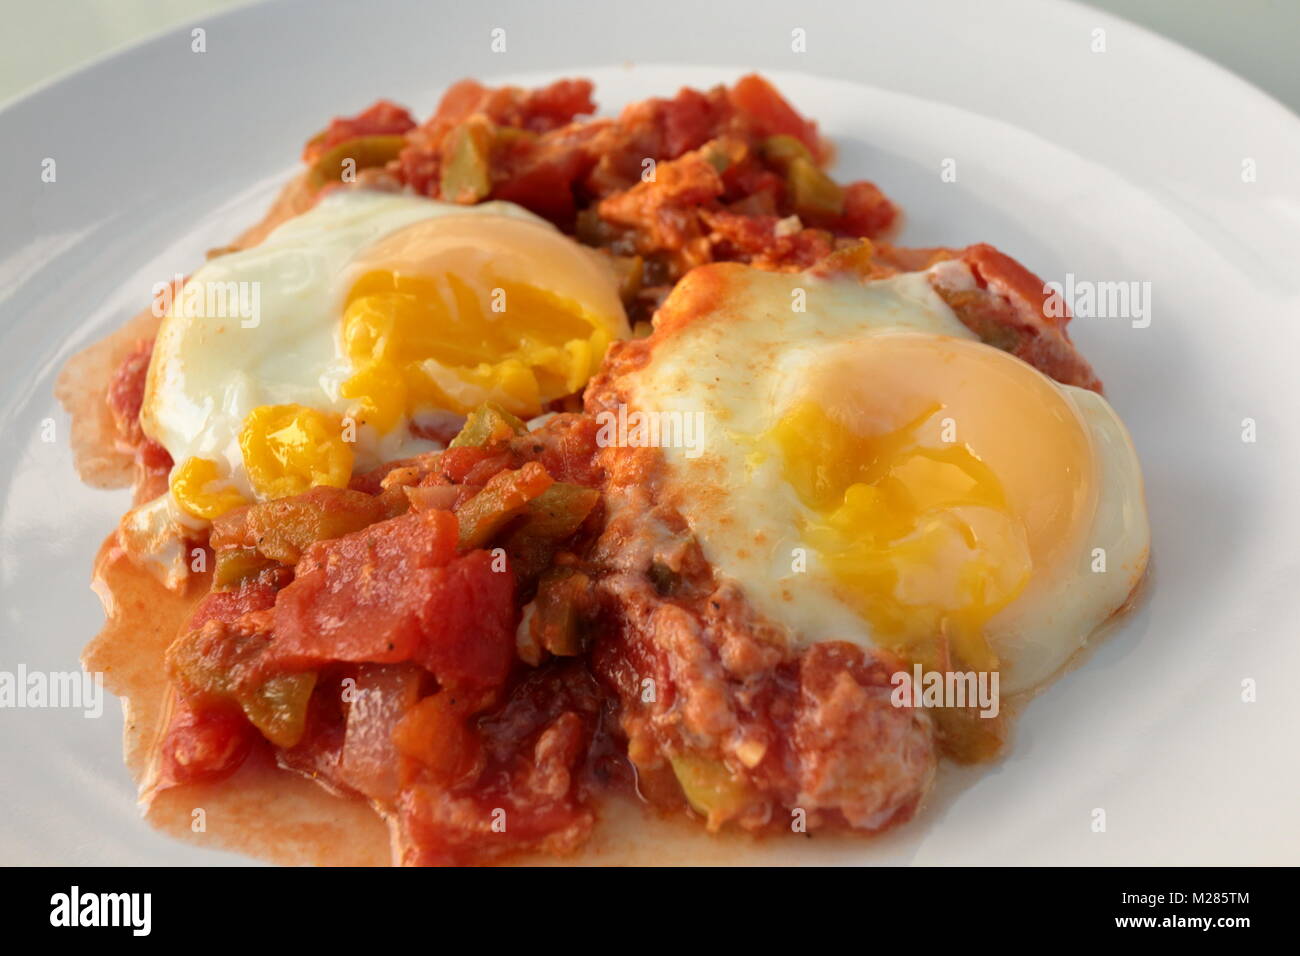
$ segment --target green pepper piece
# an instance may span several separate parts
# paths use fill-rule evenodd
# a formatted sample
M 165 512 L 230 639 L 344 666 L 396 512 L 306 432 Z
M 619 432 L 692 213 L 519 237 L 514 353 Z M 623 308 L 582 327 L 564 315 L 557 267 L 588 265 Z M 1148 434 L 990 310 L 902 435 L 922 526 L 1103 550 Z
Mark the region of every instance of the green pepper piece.
M 263 571 L 276 566 L 280 563 L 265 556 L 256 548 L 225 548 L 217 551 L 215 557 L 213 584 L 213 590 L 224 591 L 236 589 L 246 580 L 254 578 Z
M 644 259 L 639 255 L 629 257 L 625 256 L 611 256 L 612 265 L 619 281 L 619 294 L 622 301 L 625 305 L 631 302 L 643 287 L 644 275 Z
M 537 462 L 529 462 L 516 470 L 504 470 L 494 475 L 480 491 L 457 511 L 459 526 L 459 547 L 465 551 L 485 546 L 495 534 L 514 518 L 524 513 L 529 503 L 555 483 L 542 465 Z
M 461 430 L 450 443 L 448 447 L 482 447 L 526 433 L 527 427 L 520 419 L 507 412 L 495 403 L 490 402 L 479 406 L 471 412 Z
M 295 564 L 309 545 L 317 541 L 337 538 L 362 529 L 385 518 L 383 503 L 376 498 L 359 491 L 320 486 L 296 496 L 256 504 L 250 508 L 246 520 L 257 549 L 265 557 L 287 564 Z
M 726 143 L 716 140 L 708 143 L 701 147 L 701 153 L 703 157 L 714 169 L 719 174 L 724 173 L 733 164 L 733 156 Z
M 166 653 L 169 671 L 189 692 L 237 704 L 256 728 L 271 742 L 282 747 L 291 747 L 300 740 L 305 727 L 307 707 L 316 679 L 316 672 L 287 673 L 264 677 L 262 667 L 268 643 L 264 636 L 210 622 L 202 628 L 191 631 L 176 640 Z
M 555 656 L 577 656 L 583 652 L 582 617 L 580 610 L 584 601 L 589 601 L 592 585 L 590 578 L 575 568 L 554 568 L 545 574 L 539 583 L 528 628 L 537 644 Z
M 801 216 L 835 217 L 842 214 L 844 199 L 842 189 L 812 162 L 802 158 L 795 158 L 790 162 L 786 176 L 787 185 L 794 209 Z
M 722 761 L 695 754 L 683 754 L 670 757 L 671 766 L 681 786 L 686 800 L 694 810 L 707 818 L 709 829 L 715 829 L 744 810 L 751 798 L 748 787 L 733 776 Z
M 527 505 L 528 519 L 508 537 L 505 546 L 520 579 L 527 580 L 543 572 L 550 563 L 558 544 L 576 532 L 599 501 L 599 491 L 582 486 L 557 481 Z
M 277 675 L 270 678 L 254 689 L 238 693 L 236 697 L 249 720 L 271 743 L 284 748 L 292 747 L 300 741 L 305 730 L 308 703 L 317 679 L 316 671 Z
M 761 143 L 760 150 L 763 157 L 770 165 L 784 172 L 794 160 L 799 159 L 815 164 L 812 154 L 802 142 L 793 136 L 782 134 L 766 137 Z
M 315 189 L 319 189 L 331 183 L 341 182 L 345 160 L 352 159 L 355 165 L 353 171 L 385 165 L 390 161 L 396 159 L 406 144 L 406 137 L 399 135 L 366 136 L 348 140 L 329 149 L 314 161 L 308 173 L 308 182 Z

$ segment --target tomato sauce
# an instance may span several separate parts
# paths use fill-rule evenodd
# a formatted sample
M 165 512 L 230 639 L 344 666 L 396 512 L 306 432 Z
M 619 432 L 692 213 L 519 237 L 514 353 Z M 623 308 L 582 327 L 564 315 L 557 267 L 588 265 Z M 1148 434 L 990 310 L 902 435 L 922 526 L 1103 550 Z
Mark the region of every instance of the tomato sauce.
M 401 861 L 421 864 L 491 862 L 531 851 L 566 853 L 584 843 L 596 820 L 595 794 L 630 785 L 631 773 L 616 741 L 612 698 L 587 669 L 580 629 L 592 624 L 596 610 L 577 598 L 562 608 L 571 638 L 555 642 L 569 657 L 538 651 L 536 668 L 517 661 L 516 631 L 533 595 L 551 586 L 537 576 L 557 562 L 572 561 L 594 498 L 581 482 L 598 483 L 593 426 L 578 416 L 560 415 L 537 431 L 509 431 L 481 446 L 458 447 L 401 463 L 356 482 L 365 492 L 322 489 L 224 514 L 211 535 L 218 582 L 194 606 L 166 658 L 176 693 L 162 735 L 154 792 L 234 778 L 249 759 L 266 760 L 369 802 L 389 821 Z M 511 511 L 481 547 L 466 548 L 467 515 L 485 497 L 516 486 L 551 502 L 540 518 L 513 492 L 492 502 Z M 222 581 L 225 555 L 250 551 L 249 545 L 286 560 L 242 565 L 242 579 Z M 422 496 L 402 491 L 457 490 L 444 508 L 421 509 Z M 387 504 L 370 510 L 353 499 L 364 493 Z M 264 511 L 274 519 L 274 533 L 258 533 Z M 555 516 L 566 507 L 584 509 L 557 525 Z M 518 475 L 545 475 L 545 482 L 518 483 Z

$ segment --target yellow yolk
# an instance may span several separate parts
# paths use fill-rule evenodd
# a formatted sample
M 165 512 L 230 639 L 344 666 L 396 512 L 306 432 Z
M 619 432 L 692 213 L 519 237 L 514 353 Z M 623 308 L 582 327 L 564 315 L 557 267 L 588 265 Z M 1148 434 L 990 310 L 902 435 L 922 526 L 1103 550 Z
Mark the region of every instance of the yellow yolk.
M 258 406 L 247 416 L 238 439 L 249 484 L 262 499 L 273 499 L 299 494 L 319 485 L 346 487 L 352 475 L 353 451 L 344 436 L 344 424 L 341 418 L 300 405 Z M 171 492 L 183 510 L 195 517 L 211 520 L 249 500 L 222 475 L 215 460 L 192 456 L 173 472 L 170 482 Z
M 488 400 L 523 418 L 540 414 L 547 403 L 580 390 L 599 365 L 612 338 L 625 334 L 626 321 L 611 279 L 587 253 L 556 232 L 525 220 L 486 217 L 464 220 L 449 218 L 414 225 L 378 244 L 359 261 L 344 307 L 342 335 L 344 350 L 356 371 L 343 385 L 342 397 L 357 400 L 362 420 L 384 433 L 423 410 L 437 408 L 465 414 Z
M 854 606 L 892 649 L 923 659 L 933 655 L 929 637 L 943 635 L 964 666 L 991 670 L 997 663 L 981 634 L 981 624 L 1017 596 L 1029 578 L 1031 561 L 1022 526 L 1009 511 L 1001 485 L 992 471 L 967 448 L 929 449 L 918 444 L 914 426 L 879 436 L 858 436 L 831 419 L 817 405 L 805 402 L 786 415 L 774 430 L 786 460 L 786 475 L 803 501 L 819 516 L 804 529 L 805 537 L 845 589 Z
M 194 517 L 210 520 L 231 509 L 247 503 L 247 499 L 236 489 L 220 479 L 215 461 L 198 457 L 190 457 L 172 473 L 170 484 L 172 494 L 181 508 Z
M 1036 570 L 1058 559 L 1095 499 L 1088 435 L 1077 414 L 1053 385 L 1017 359 L 978 343 L 900 333 L 871 337 L 829 357 L 770 433 L 782 453 L 784 475 L 812 515 L 801 532 L 842 589 L 844 598 L 870 625 L 880 643 L 925 666 L 991 670 L 999 664 L 984 635 L 984 624 L 1019 596 Z
M 343 396 L 360 400 L 366 421 L 385 433 L 402 420 L 429 406 L 464 413 L 491 399 L 522 418 L 539 414 L 544 403 L 579 390 L 594 371 L 611 339 L 607 331 L 584 318 L 576 303 L 562 301 L 538 289 L 489 275 L 483 277 L 484 291 L 451 274 L 443 282 L 376 271 L 362 278 L 351 292 L 344 314 L 344 344 L 348 356 L 359 371 L 343 384 Z M 504 310 L 518 311 L 509 321 L 492 311 L 494 300 Z
M 346 487 L 352 475 L 353 451 L 344 436 L 344 425 L 339 417 L 300 405 L 260 405 L 247 416 L 238 440 L 250 483 L 259 496 L 270 499 L 300 494 L 316 486 Z

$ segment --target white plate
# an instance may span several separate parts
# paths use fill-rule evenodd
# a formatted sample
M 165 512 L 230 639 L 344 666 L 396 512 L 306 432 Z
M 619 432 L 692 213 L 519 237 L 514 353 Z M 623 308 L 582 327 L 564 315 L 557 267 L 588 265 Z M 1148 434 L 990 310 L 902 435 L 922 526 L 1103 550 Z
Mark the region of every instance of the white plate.
M 992 241 L 1050 279 L 1151 282 L 1151 325 L 1080 317 L 1072 330 L 1131 428 L 1145 465 L 1156 553 L 1149 598 L 1086 662 L 1028 707 L 1007 760 L 983 773 L 952 774 L 916 822 L 872 845 L 772 848 L 773 859 L 935 863 L 1300 863 L 1297 751 L 1300 658 L 1295 597 L 1300 576 L 1296 380 L 1300 293 L 1300 121 L 1231 75 L 1152 35 L 1084 6 L 1038 2 L 877 4 L 848 6 L 663 1 L 657 5 L 511 3 L 484 14 L 473 4 L 300 2 L 251 7 L 204 21 L 206 53 L 194 53 L 188 27 L 109 59 L 0 111 L 0 366 L 0 419 L 5 437 L 0 536 L 0 670 L 69 671 L 102 620 L 87 582 L 94 551 L 126 505 L 126 494 L 93 492 L 77 483 L 66 444 L 67 422 L 50 393 L 64 359 L 136 312 L 156 282 L 189 269 L 259 215 L 309 135 L 331 117 L 387 95 L 426 115 L 444 86 L 460 77 L 592 75 L 605 111 L 630 100 L 764 70 L 840 144 L 839 173 L 873 178 L 909 212 L 905 241 L 919 245 Z M 99 721 L 65 710 L 0 710 L 0 863 L 239 863 L 239 858 L 168 841 L 140 822 L 120 753 L 120 710 L 112 699 Z M 490 51 L 492 29 L 505 29 L 506 53 Z M 44 158 L 56 160 L 57 182 L 41 182 Z M 1107 832 L 1093 833 L 1094 809 L 1106 810 Z M 806 30 L 806 53 L 792 51 L 793 30 Z M 1258 702 L 1242 702 L 1245 680 L 1256 681 Z M 1257 441 L 1241 440 L 1245 418 L 1256 421 Z M 946 159 L 956 160 L 956 182 L 939 176 Z M 57 441 L 41 441 L 45 419 L 54 419 Z

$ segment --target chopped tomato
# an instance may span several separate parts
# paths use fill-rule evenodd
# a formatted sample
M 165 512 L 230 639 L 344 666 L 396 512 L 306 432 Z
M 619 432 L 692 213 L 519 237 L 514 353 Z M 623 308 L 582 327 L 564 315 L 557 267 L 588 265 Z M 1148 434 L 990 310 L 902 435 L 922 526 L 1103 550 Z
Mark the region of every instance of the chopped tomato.
M 137 460 L 149 473 L 158 473 L 165 476 L 171 469 L 174 462 L 169 452 L 161 445 L 151 439 L 145 438 L 137 448 Z
M 596 461 L 599 426 L 593 417 L 582 415 L 559 415 L 549 421 L 545 427 L 528 435 L 533 441 L 542 443 L 541 451 L 537 453 L 537 459 L 557 481 L 594 486 L 601 481 L 601 473 Z
M 664 157 L 671 159 L 698 148 L 714 136 L 721 118 L 717 106 L 709 96 L 694 89 L 683 88 L 672 100 L 661 101 Z
M 474 483 L 481 484 L 496 471 L 508 466 L 509 457 L 499 450 L 493 450 L 486 447 L 463 446 L 447 448 L 439 457 L 436 475 L 446 482 L 451 484 Z M 485 461 L 493 461 L 494 470 L 477 482 L 470 482 L 469 475 Z
M 494 454 L 483 458 L 472 467 L 464 473 L 461 483 L 465 485 L 484 486 L 501 471 L 515 467 L 519 464 L 507 450 L 499 450 Z
M 1069 320 L 1068 308 L 1060 301 L 1058 309 L 1052 310 L 1058 315 L 1049 315 L 1045 307 L 1051 295 L 1043 281 L 1014 259 L 988 244 L 978 244 L 966 248 L 961 256 L 971 267 L 977 278 L 988 286 L 1057 328 L 1063 328 Z
M 556 129 L 572 121 L 575 116 L 594 112 L 595 106 L 591 98 L 594 85 L 587 79 L 561 79 L 545 87 L 530 91 L 514 87 L 505 87 L 494 90 L 466 78 L 451 86 L 445 93 L 428 125 L 452 126 L 477 113 L 482 113 L 495 123 L 540 132 Z
M 530 670 L 498 707 L 476 716 L 471 738 L 464 736 L 457 718 L 463 702 L 448 700 L 445 692 L 424 700 L 398 731 L 398 737 L 418 768 L 399 802 L 397 845 L 405 864 L 440 865 L 481 862 L 529 848 L 561 853 L 575 849 L 590 831 L 595 818 L 585 803 L 585 763 L 589 758 L 600 762 L 593 772 L 610 781 L 626 771 L 606 764 L 595 754 L 589 754 L 603 706 L 603 691 L 581 663 L 571 662 Z M 451 767 L 452 775 L 430 771 L 433 766 Z M 504 810 L 505 832 L 493 828 Z
M 233 590 L 213 591 L 198 602 L 188 624 L 189 629 L 200 629 L 207 621 L 214 620 L 232 622 L 249 612 L 268 609 L 274 605 L 278 588 L 277 578 L 267 575 L 245 579 Z
M 727 203 L 745 203 L 747 207 L 731 208 L 732 212 L 750 212 L 753 207 L 753 214 L 775 215 L 779 202 L 784 193 L 784 178 L 751 156 L 730 166 L 723 172 L 722 177 L 726 190 L 722 198 Z
M 380 100 L 354 117 L 334 118 L 325 130 L 309 141 L 304 150 L 303 159 L 307 162 L 312 162 L 333 147 L 351 140 L 365 137 L 387 135 L 402 135 L 415 127 L 415 122 L 407 110 L 387 100 Z
M 296 579 L 279 594 L 275 604 L 271 658 L 284 670 L 302 670 L 324 661 L 387 663 L 412 661 L 428 668 L 443 685 L 492 686 L 505 680 L 511 662 L 515 613 L 514 578 L 509 567 L 486 552 L 473 552 L 456 559 L 457 521 L 448 511 L 423 511 L 382 522 L 350 535 L 311 546 L 300 562 Z
M 454 559 L 458 524 L 450 512 L 426 511 L 391 519 L 336 539 L 317 543 L 308 548 L 298 566 L 295 580 L 277 596 L 274 611 L 274 656 L 288 668 L 311 666 L 313 662 L 333 660 L 381 663 L 394 663 L 411 659 L 422 637 L 422 611 L 435 578 L 434 571 Z
M 946 287 L 941 277 L 932 277 L 932 283 L 960 320 L 986 343 L 1010 352 L 1060 382 L 1101 392 L 1102 384 L 1091 367 L 1073 346 L 1066 331 L 1069 315 L 1068 309 L 1040 279 L 1018 262 L 989 245 L 979 244 L 958 252 L 979 284 L 975 289 Z M 942 254 L 949 257 L 953 250 Z
M 470 116 L 483 100 L 489 90 L 473 79 L 464 79 L 450 86 L 441 98 L 431 121 L 442 121 L 452 125 Z
M 417 784 L 403 790 L 399 806 L 398 861 L 405 866 L 460 866 L 480 864 L 529 850 L 571 855 L 587 838 L 594 824 L 594 813 L 576 800 L 549 800 L 526 793 L 514 798 L 486 791 L 481 794 L 448 795 L 442 788 L 428 784 Z M 506 822 L 505 832 L 493 828 L 494 820 Z
M 528 118 L 524 123 L 525 127 L 537 132 L 543 132 L 563 126 L 571 122 L 576 116 L 590 114 L 596 110 L 592 96 L 594 86 L 589 79 L 561 79 L 528 94 L 525 105 Z
M 777 235 L 778 219 L 774 216 L 738 215 L 729 211 L 706 212 L 704 218 L 729 255 L 742 261 L 747 261 L 760 267 L 784 267 L 805 268 L 819 261 L 832 251 L 832 236 L 824 230 L 804 228 L 788 235 Z
M 588 172 L 594 161 L 581 150 L 571 149 L 547 153 L 539 153 L 527 163 L 512 171 L 507 178 L 496 184 L 492 191 L 492 198 L 515 203 L 547 219 L 563 229 L 572 229 L 577 208 L 573 185 Z
M 183 699 L 176 698 L 171 723 L 163 742 L 160 787 L 165 788 L 172 785 L 215 781 L 231 774 L 243 763 L 258 738 L 257 732 L 236 709 L 224 707 L 195 708 Z
M 824 159 L 826 151 L 819 137 L 815 123 L 802 117 L 780 94 L 769 82 L 757 74 L 750 74 L 741 78 L 730 90 L 731 101 L 737 109 L 752 119 L 764 135 L 789 135 L 798 139 L 819 159 Z
M 444 687 L 484 688 L 498 686 L 506 680 L 514 657 L 515 627 L 518 615 L 515 603 L 515 576 L 504 560 L 485 551 L 474 551 L 435 571 L 422 610 L 423 637 L 412 658 L 433 673 Z
M 898 210 L 873 183 L 865 181 L 849 183 L 844 189 L 844 207 L 842 215 L 834 225 L 836 231 L 852 236 L 870 238 L 883 234 L 893 225 L 898 215 Z
M 138 445 L 145 440 L 139 422 L 139 414 L 142 406 L 148 370 L 154 345 L 153 340 L 147 339 L 138 342 L 118 367 L 109 384 L 107 402 L 123 440 L 132 445 Z
M 145 435 L 139 419 L 154 342 L 148 338 L 139 341 L 117 368 L 110 381 L 107 394 L 107 405 L 115 423 L 120 445 L 133 452 L 142 472 L 137 488 L 142 498 L 164 493 L 167 489 L 167 479 L 173 465 L 173 460 L 165 448 Z

